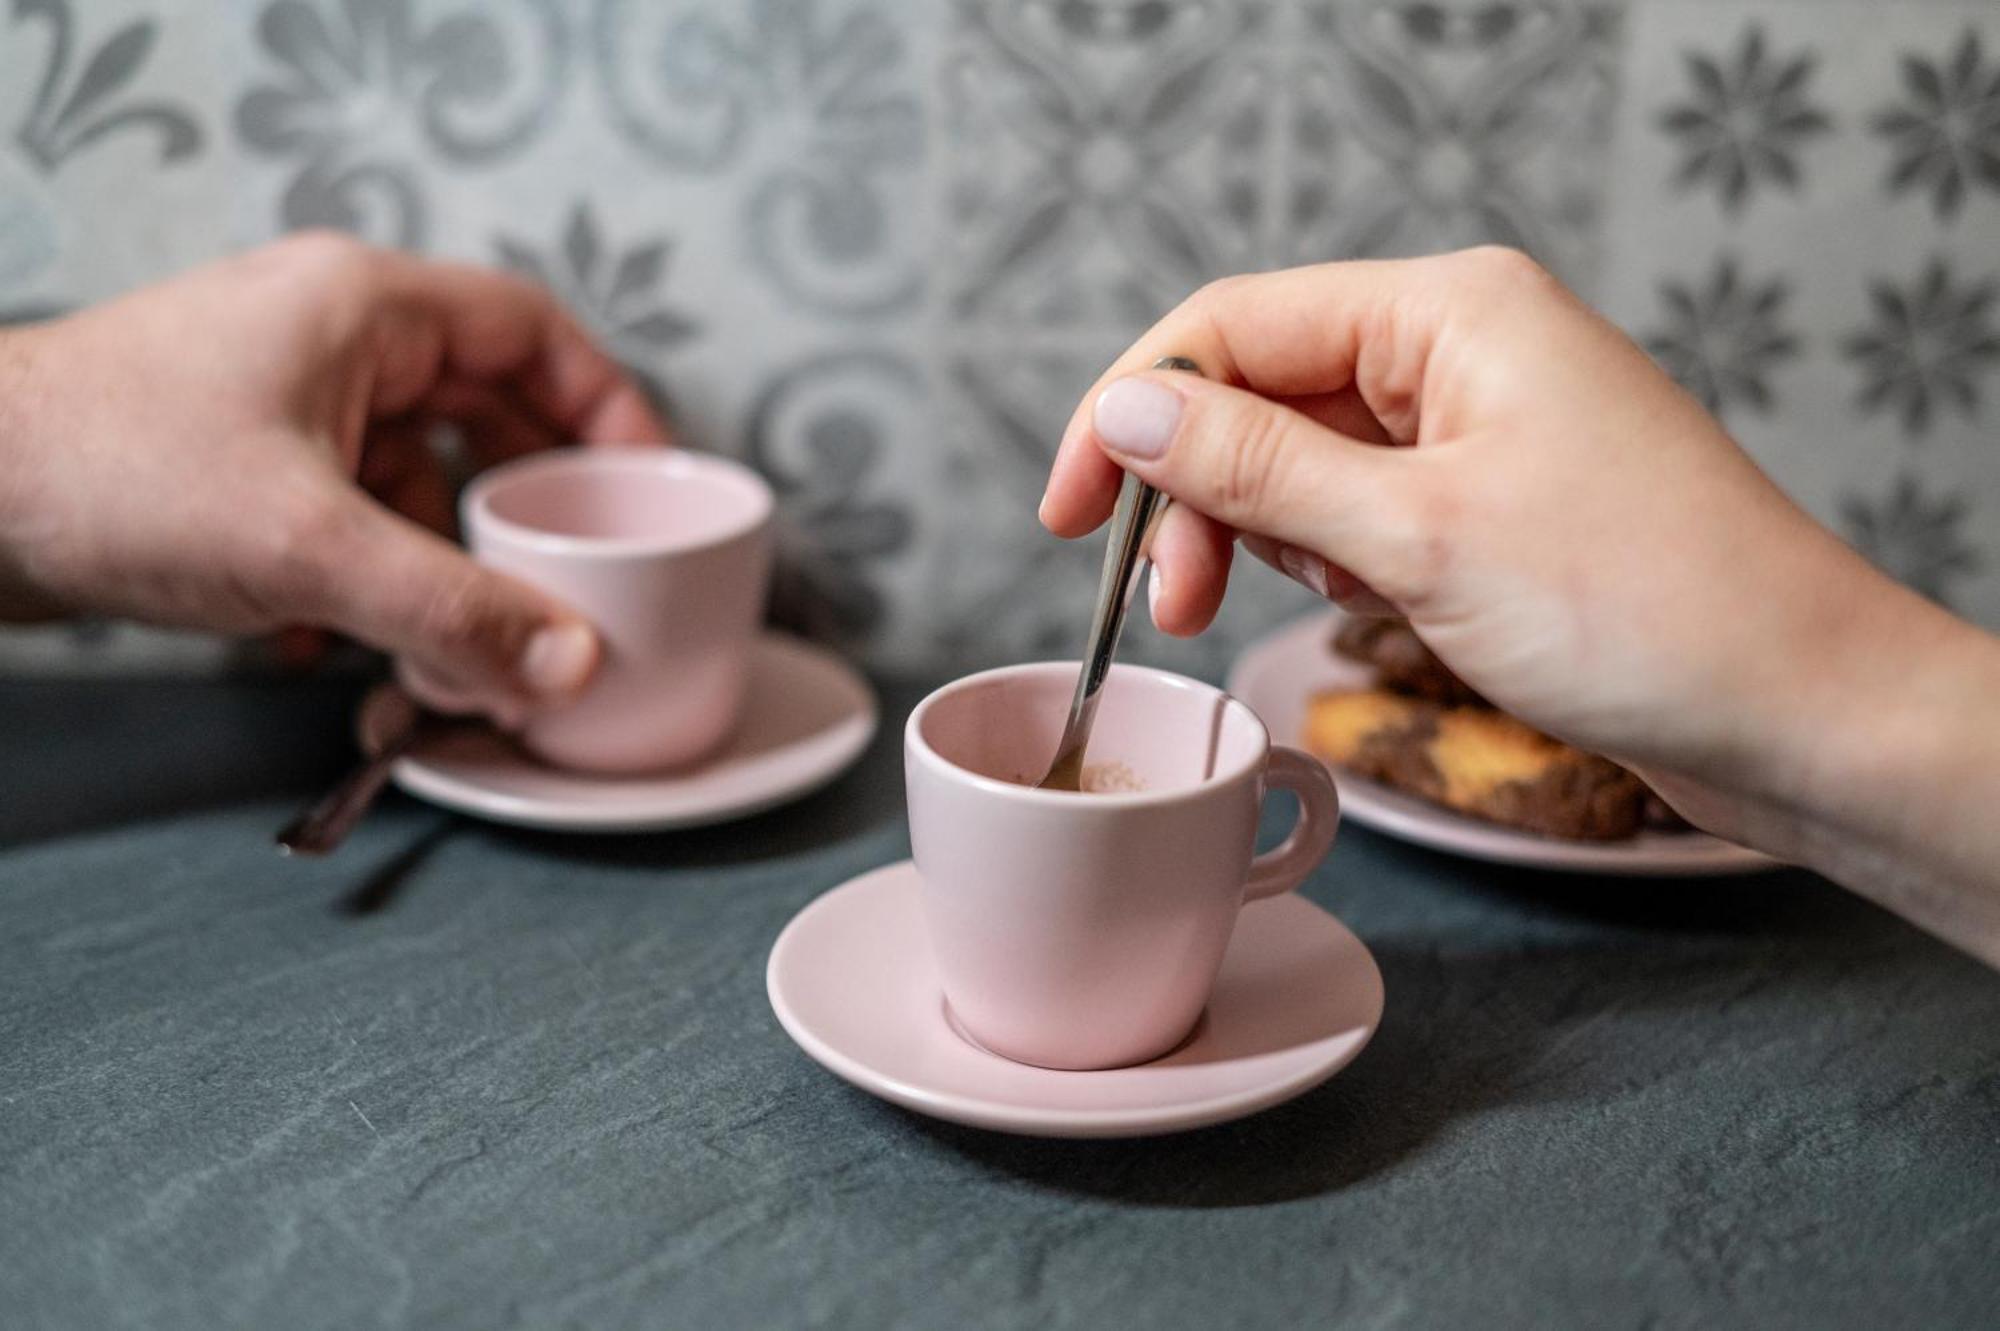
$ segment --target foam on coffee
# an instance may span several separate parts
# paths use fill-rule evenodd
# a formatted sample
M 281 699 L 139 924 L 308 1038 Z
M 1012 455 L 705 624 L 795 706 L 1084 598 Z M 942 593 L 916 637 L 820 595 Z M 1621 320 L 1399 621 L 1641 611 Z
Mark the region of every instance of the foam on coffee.
M 1087 765 L 1083 769 L 1080 780 L 1080 790 L 1085 793 L 1127 793 L 1141 791 L 1146 788 L 1145 782 L 1124 763 L 1115 761 Z
M 1114 760 L 1109 762 L 1086 764 L 1081 774 L 1079 787 L 1080 793 L 1134 793 L 1147 789 L 1145 781 L 1123 762 Z M 1018 772 L 1011 779 L 1012 784 L 1032 787 L 1038 785 L 1038 778 Z

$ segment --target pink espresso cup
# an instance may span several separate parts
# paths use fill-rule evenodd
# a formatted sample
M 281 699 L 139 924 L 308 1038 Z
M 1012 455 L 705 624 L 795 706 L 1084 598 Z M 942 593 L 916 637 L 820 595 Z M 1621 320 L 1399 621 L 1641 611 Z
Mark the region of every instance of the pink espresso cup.
M 545 589 L 574 607 L 595 625 L 604 651 L 598 674 L 579 701 L 531 716 L 520 738 L 535 755 L 560 766 L 614 774 L 661 769 L 699 760 L 723 742 L 735 727 L 745 691 L 748 656 L 763 617 L 771 558 L 772 490 L 754 471 L 732 461 L 678 450 L 591 447 L 537 454 L 485 472 L 466 489 L 461 509 L 469 546 L 481 562 Z
M 1061 1069 L 1107 1068 L 1143 1062 L 1174 1049 L 1193 1029 L 1209 995 L 1243 904 L 1295 889 L 1326 854 L 1338 829 L 1338 797 L 1323 766 L 1298 750 L 1272 746 L 1265 726 L 1247 706 L 1212 687 L 1159 670 L 1114 666 L 1097 712 L 1086 769 L 1121 762 L 1142 788 L 1122 793 L 1068 793 L 1032 789 L 1055 752 L 1078 671 L 1073 663 L 1012 666 L 971 676 L 934 692 L 914 710 L 905 731 L 906 777 L 913 850 L 944 994 L 961 1029 L 989 1051 L 1020 1062 Z M 1260 811 L 1269 786 L 1294 791 L 1300 802 L 1300 819 L 1281 847 L 1252 858 Z

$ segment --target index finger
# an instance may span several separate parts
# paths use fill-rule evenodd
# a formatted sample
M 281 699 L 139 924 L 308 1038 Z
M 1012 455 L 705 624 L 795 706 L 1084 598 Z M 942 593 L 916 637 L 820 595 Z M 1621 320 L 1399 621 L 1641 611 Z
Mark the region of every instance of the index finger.
M 1040 513 L 1043 523 L 1059 535 L 1081 535 L 1108 517 L 1120 480 L 1120 471 L 1095 444 L 1090 421 L 1096 398 L 1112 381 L 1148 369 L 1164 355 L 1193 359 L 1209 377 L 1270 398 L 1312 400 L 1324 422 L 1350 436 L 1403 439 L 1414 434 L 1417 386 L 1421 386 L 1424 352 L 1441 314 L 1434 278 L 1441 259 L 1342 262 L 1224 279 L 1202 288 L 1143 335 L 1098 379 L 1073 413 L 1057 451 Z
M 509 390 L 560 435 L 588 443 L 667 443 L 670 435 L 636 383 L 543 287 L 514 275 L 476 265 L 431 261 L 396 252 L 383 252 L 379 274 L 385 299 L 428 335 L 439 339 L 439 358 L 432 380 L 458 378 Z M 417 385 L 418 394 L 433 385 Z

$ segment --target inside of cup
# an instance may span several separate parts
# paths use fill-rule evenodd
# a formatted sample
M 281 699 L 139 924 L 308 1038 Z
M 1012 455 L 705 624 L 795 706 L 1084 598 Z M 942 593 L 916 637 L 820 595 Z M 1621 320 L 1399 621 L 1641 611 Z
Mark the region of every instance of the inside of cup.
M 1152 671 L 1114 666 L 1101 697 L 1085 764 L 1085 790 L 1098 793 L 1163 792 L 1189 788 L 1258 761 L 1268 742 L 1263 728 L 1246 706 L 1204 686 Z M 1026 667 L 973 678 L 933 699 L 918 726 L 925 743 L 944 760 L 979 775 L 1016 784 L 1033 785 L 1045 774 L 1059 743 L 1077 678 L 1074 664 Z
M 754 485 L 729 471 L 691 464 L 693 460 L 673 455 L 613 459 L 580 454 L 557 465 L 542 465 L 499 479 L 484 498 L 488 511 L 503 522 L 534 531 L 565 537 L 618 542 L 669 542 L 675 545 L 697 545 L 720 540 L 741 531 L 759 516 L 765 501 Z

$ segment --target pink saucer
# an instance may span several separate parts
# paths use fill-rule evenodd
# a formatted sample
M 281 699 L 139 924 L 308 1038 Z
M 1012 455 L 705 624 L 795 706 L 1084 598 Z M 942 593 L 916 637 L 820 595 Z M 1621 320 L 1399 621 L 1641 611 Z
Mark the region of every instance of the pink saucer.
M 568 772 L 536 761 L 496 731 L 472 727 L 455 730 L 421 746 L 396 764 L 392 775 L 399 788 L 427 801 L 492 821 L 553 830 L 596 832 L 639 832 L 703 825 L 746 816 L 797 798 L 831 781 L 860 757 L 877 729 L 879 709 L 867 681 L 832 652 L 783 635 L 766 632 L 752 649 L 748 694 L 738 731 L 716 755 L 692 767 L 654 775 L 617 777 Z M 365 726 L 371 703 L 364 702 L 361 714 Z
M 1620 876 L 1702 876 L 1747 873 L 1781 867 L 1766 855 L 1699 831 L 1646 831 L 1616 843 L 1563 841 L 1462 816 L 1421 799 L 1338 769 L 1331 769 L 1340 794 L 1343 817 L 1352 822 L 1425 847 L 1487 861 L 1556 870 Z M 1374 677 L 1370 668 L 1335 656 L 1328 645 L 1342 615 L 1336 611 L 1313 613 L 1251 644 L 1234 662 L 1226 689 L 1260 715 L 1276 743 L 1299 744 L 1310 696 L 1325 689 L 1369 687 Z
M 956 1032 L 946 1008 L 923 923 L 915 865 L 906 860 L 861 876 L 819 897 L 793 918 L 774 945 L 767 971 L 767 992 L 782 1026 L 810 1057 L 843 1079 L 886 1100 L 934 1117 L 998 1131 L 1045 1137 L 1132 1137 L 1181 1131 L 1235 1119 L 1293 1098 L 1325 1080 L 1351 1061 L 1374 1034 L 1383 1008 L 1383 980 L 1367 948 L 1330 913 L 1294 894 L 1247 906 L 1229 945 L 1214 994 L 1195 1034 L 1173 1053 L 1145 1065 L 1102 1071 L 1057 1071 L 1018 1064 L 984 1051 Z

